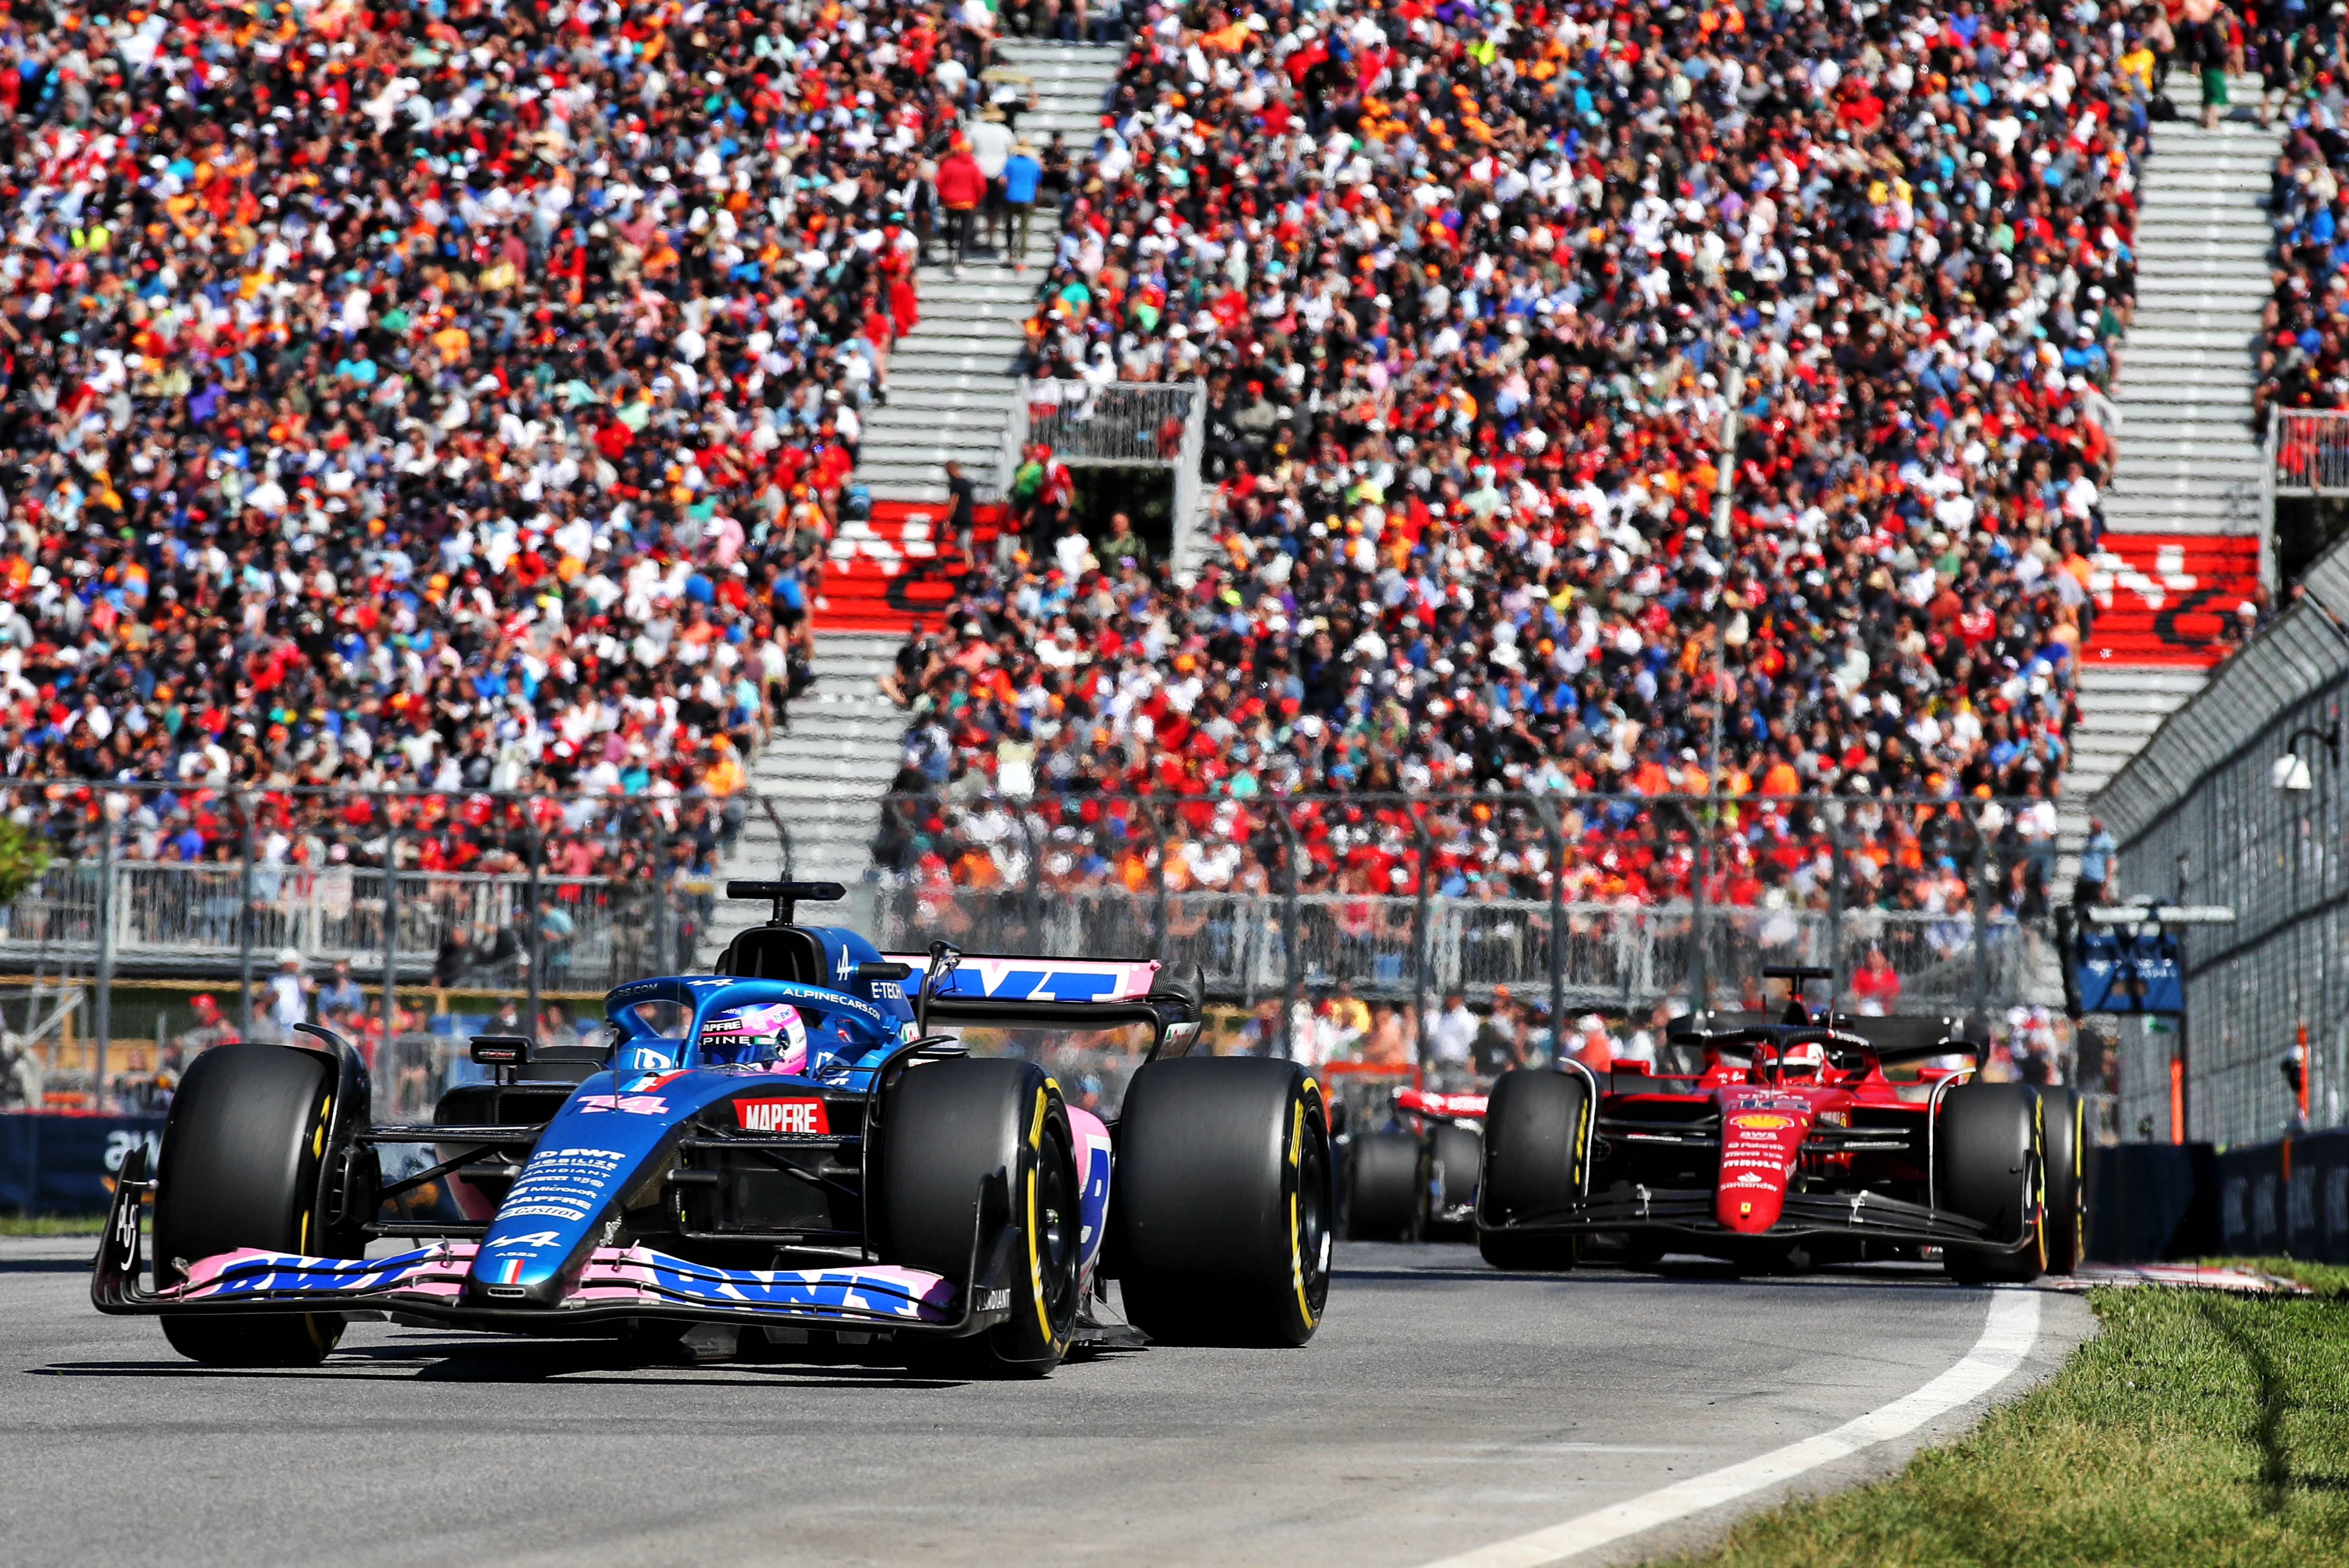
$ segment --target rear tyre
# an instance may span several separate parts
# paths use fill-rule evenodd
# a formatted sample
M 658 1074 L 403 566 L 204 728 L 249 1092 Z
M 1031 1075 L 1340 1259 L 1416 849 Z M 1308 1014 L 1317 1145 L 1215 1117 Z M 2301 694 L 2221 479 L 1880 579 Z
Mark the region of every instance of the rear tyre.
M 1409 1242 L 1420 1240 L 1428 1184 L 1423 1174 L 1423 1152 L 1418 1137 L 1402 1132 L 1356 1133 L 1347 1144 L 1343 1234 L 1350 1241 L 1369 1240 Z
M 1481 1173 L 1483 1142 L 1476 1132 L 1452 1123 L 1438 1123 L 1429 1129 L 1427 1139 L 1432 1162 L 1427 1232 L 1432 1238 L 1440 1232 L 1444 1240 L 1466 1240 L 1467 1224 L 1444 1220 L 1442 1216 L 1448 1210 L 1473 1209 Z
M 231 1043 L 205 1051 L 190 1065 L 169 1113 L 159 1161 L 153 1237 L 158 1288 L 181 1282 L 187 1263 L 243 1248 L 318 1256 L 355 1255 L 331 1237 L 317 1208 L 321 1164 L 327 1156 L 335 1076 L 328 1064 L 312 1053 L 272 1044 Z M 251 1315 L 163 1314 L 164 1335 L 178 1352 L 199 1362 L 227 1366 L 301 1366 L 320 1363 L 339 1339 L 345 1320 L 336 1313 Z
M 1984 1224 L 1988 1237 L 2014 1250 L 1995 1253 L 1946 1249 L 1943 1266 L 1951 1277 L 1968 1282 L 2028 1282 L 2046 1272 L 2047 1251 L 2043 1171 L 2044 1147 L 2040 1096 L 2026 1085 L 1971 1083 L 1951 1091 L 1942 1103 L 1935 1139 L 1939 1201 L 1943 1208 Z
M 1147 1064 L 1130 1081 L 1123 1105 L 1112 1220 L 1123 1234 L 1121 1282 L 1127 1318 L 1154 1339 L 1173 1344 L 1300 1345 L 1312 1338 L 1326 1305 L 1332 1243 L 1331 1160 L 1326 1106 L 1318 1082 L 1296 1063 L 1267 1058 L 1178 1057 Z
M 1579 1245 L 1575 1236 L 1547 1236 L 1482 1228 L 1559 1214 L 1579 1199 L 1583 1191 L 1592 1111 L 1586 1085 L 1577 1074 L 1518 1068 L 1501 1075 L 1488 1098 L 1477 1209 L 1479 1251 L 1488 1263 L 1504 1270 L 1566 1270 L 1576 1262 Z
M 2085 1099 L 2075 1089 L 2051 1088 L 2041 1090 L 2045 1191 L 2044 1220 L 2047 1272 L 2059 1275 L 2072 1275 L 2085 1257 Z
M 916 1065 L 890 1091 L 880 1139 L 880 1204 L 885 1255 L 903 1266 L 938 1274 L 968 1288 L 975 1238 L 983 1269 L 998 1237 L 1008 1230 L 1010 1318 L 978 1335 L 957 1341 L 903 1334 L 908 1366 L 961 1376 L 1046 1375 L 1065 1355 L 1078 1306 L 1081 1226 L 1072 1137 L 1059 1086 L 1039 1065 L 1014 1059 L 961 1059 Z

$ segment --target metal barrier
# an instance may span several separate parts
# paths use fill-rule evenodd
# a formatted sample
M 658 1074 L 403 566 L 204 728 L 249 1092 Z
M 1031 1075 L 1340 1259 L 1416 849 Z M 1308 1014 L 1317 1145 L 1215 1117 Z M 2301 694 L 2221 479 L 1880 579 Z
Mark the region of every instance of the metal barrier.
M 1366 999 L 1423 1017 L 1454 993 L 1487 1009 L 1506 992 L 1559 1022 L 1590 1012 L 1645 1022 L 1659 1008 L 1758 1005 L 1764 964 L 1833 962 L 1846 981 L 1841 1005 L 1978 1014 L 1999 1032 L 2011 1010 L 2061 1006 L 2061 978 L 2039 881 L 2053 866 L 2053 839 L 2024 831 L 2028 803 L 1493 795 L 1467 796 L 891 798 L 884 803 L 870 887 L 875 938 L 911 948 L 943 936 L 976 951 L 1134 954 L 1199 964 L 1219 1002 L 1294 1003 L 1342 981 Z M 261 986 L 286 949 L 310 968 L 341 960 L 375 992 L 365 1025 L 376 1040 L 410 1033 L 385 983 L 509 992 L 537 1019 L 546 992 L 594 994 L 641 975 L 705 968 L 730 925 L 715 907 L 716 857 L 751 809 L 788 830 L 765 801 L 100 786 L 75 782 L 0 784 L 0 809 L 39 831 L 56 858 L 36 886 L 0 915 L 0 961 L 90 987 L 91 1033 L 108 1039 L 110 980 L 127 973 L 233 980 L 241 1031 L 264 1024 Z
M 1072 467 L 1090 465 L 1174 465 L 1182 459 L 1185 430 L 1205 396 L 1202 383 L 1105 383 L 1052 379 L 1029 383 L 1025 399 L 1029 441 L 1050 445 L 1059 459 Z
M 241 1037 L 259 1037 L 271 1028 L 260 985 L 289 953 L 305 972 L 339 961 L 375 992 L 364 1017 L 345 1020 L 375 1043 L 410 1033 L 397 990 L 422 985 L 513 994 L 532 1021 L 554 1016 L 548 992 L 592 995 L 647 973 L 694 971 L 711 961 L 718 857 L 739 840 L 753 811 L 762 814 L 783 859 L 757 872 L 788 871 L 790 832 L 771 804 L 747 790 L 728 797 L 395 792 L 19 780 L 0 783 L 0 812 L 28 831 L 48 852 L 48 867 L 0 916 L 0 963 L 34 974 L 36 991 L 82 985 L 91 996 L 87 1026 L 99 1051 L 93 1073 L 104 1082 L 114 980 L 136 974 L 233 983 L 229 1021 Z
M 2349 410 L 2278 410 L 2271 415 L 2267 441 L 2272 493 L 2294 495 L 2349 494 Z
M 2017 826 L 2033 803 L 1506 796 L 1330 796 L 1247 801 L 1095 796 L 959 800 L 906 794 L 884 802 L 875 913 L 883 942 L 912 946 L 943 935 L 975 951 L 1121 953 L 1200 964 L 1213 996 L 1248 1006 L 1344 983 L 1361 998 L 1424 1012 L 1453 993 L 1486 1007 L 1501 995 L 1544 1005 L 1553 1020 L 1590 1012 L 1644 1021 L 1658 1008 L 1755 1005 L 1765 963 L 1836 964 L 1846 1007 L 1975 1014 L 2003 1036 L 2011 1010 L 2027 1009 L 2068 1042 L 2055 930 L 2044 897 L 2054 847 Z

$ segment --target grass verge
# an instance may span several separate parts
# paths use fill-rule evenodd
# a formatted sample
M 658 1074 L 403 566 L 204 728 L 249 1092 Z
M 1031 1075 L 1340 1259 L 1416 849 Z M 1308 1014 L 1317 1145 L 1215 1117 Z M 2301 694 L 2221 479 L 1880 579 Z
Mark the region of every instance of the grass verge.
M 21 1215 L 0 1215 L 0 1237 L 30 1237 L 97 1235 L 104 1229 L 105 1216 L 30 1216 Z
M 1739 1524 L 1713 1552 L 1667 1560 L 1684 1568 L 1992 1568 L 2127 1563 L 2136 1568 L 2253 1568 L 2343 1561 L 2349 1526 L 2349 1271 L 2273 1260 L 2230 1260 L 2310 1283 L 2317 1297 L 2272 1297 L 2158 1288 L 2098 1290 L 2089 1296 L 2103 1328 L 2050 1383 L 1992 1414 L 1962 1441 L 1920 1452 L 1899 1475 L 1868 1486 L 1773 1510 Z

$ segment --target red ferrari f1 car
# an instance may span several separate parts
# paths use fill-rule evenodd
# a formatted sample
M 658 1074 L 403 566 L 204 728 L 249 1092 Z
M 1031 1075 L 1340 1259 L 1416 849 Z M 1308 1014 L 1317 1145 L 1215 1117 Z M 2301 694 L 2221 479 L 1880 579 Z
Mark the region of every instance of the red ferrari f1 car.
M 1587 1240 L 1610 1243 L 1638 1259 L 1679 1250 L 1768 1267 L 1939 1254 L 1950 1274 L 1961 1280 L 2022 1282 L 2075 1268 L 2085 1231 L 2082 1099 L 2069 1089 L 1979 1080 L 1983 1051 L 1955 1019 L 1816 1014 L 1796 999 L 1781 1013 L 1710 1012 L 1673 1020 L 1667 1036 L 1694 1072 L 1652 1074 L 1634 1066 L 1600 1075 L 1578 1063 L 1503 1074 L 1489 1098 L 1473 1223 L 1484 1257 L 1510 1270 L 1570 1268 Z M 1921 1080 L 1896 1084 L 1884 1069 L 1955 1054 L 1974 1064 Z M 1795 981 L 1833 978 L 1826 969 L 1768 968 L 1764 976 Z

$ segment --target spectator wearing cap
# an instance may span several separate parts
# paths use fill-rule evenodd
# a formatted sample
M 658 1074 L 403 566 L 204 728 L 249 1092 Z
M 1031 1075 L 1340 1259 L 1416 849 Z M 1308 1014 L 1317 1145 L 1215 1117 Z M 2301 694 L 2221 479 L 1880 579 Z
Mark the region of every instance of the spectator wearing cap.
M 1034 208 L 1040 195 L 1043 169 L 1032 142 L 1023 140 L 1015 142 L 1004 163 L 1001 178 L 1006 223 L 1005 245 L 1017 274 L 1025 275 Z
M 269 1016 L 282 1039 L 292 1039 L 295 1025 L 310 1022 L 310 1000 L 318 992 L 316 981 L 307 975 L 305 961 L 298 950 L 288 947 L 278 953 L 278 972 L 268 981 Z

